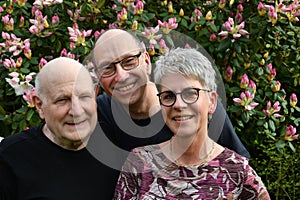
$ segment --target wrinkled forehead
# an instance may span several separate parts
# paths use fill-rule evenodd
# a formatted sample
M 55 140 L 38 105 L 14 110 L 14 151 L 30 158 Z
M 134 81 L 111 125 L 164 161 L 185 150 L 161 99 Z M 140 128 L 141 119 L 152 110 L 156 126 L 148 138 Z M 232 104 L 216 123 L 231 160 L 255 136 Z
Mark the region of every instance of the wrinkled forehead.
M 96 65 L 96 66 L 100 66 L 100 67 L 125 57 L 139 52 L 140 48 L 133 36 L 126 32 L 115 32 L 109 33 L 111 32 L 106 32 L 98 39 L 95 45 L 93 52 L 93 59 Z

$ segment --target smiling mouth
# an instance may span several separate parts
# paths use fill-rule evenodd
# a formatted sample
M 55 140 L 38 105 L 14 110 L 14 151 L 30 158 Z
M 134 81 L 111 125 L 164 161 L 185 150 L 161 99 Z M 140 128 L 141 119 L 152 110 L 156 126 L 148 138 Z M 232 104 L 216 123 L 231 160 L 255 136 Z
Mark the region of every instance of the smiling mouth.
M 120 87 L 117 88 L 115 89 L 121 92 L 125 92 L 128 91 L 134 87 L 135 83 L 133 83 L 126 86 L 122 87 Z
M 173 119 L 176 121 L 184 121 L 188 120 L 192 118 L 192 116 L 182 116 L 178 117 L 174 117 Z
M 82 120 L 84 121 L 72 122 L 67 122 L 66 124 L 73 126 L 77 126 L 82 124 L 87 120 Z

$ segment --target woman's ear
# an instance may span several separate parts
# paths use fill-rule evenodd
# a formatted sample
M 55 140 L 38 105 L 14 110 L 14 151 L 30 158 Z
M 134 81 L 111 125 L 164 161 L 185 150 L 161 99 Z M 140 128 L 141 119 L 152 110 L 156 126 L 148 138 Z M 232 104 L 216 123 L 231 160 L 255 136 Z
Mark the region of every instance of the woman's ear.
M 218 96 L 216 92 L 214 91 L 212 91 L 209 96 L 209 107 L 208 114 L 213 114 L 215 112 L 217 105 L 217 100 Z
M 44 115 L 42 107 L 43 103 L 43 102 L 39 96 L 35 95 L 31 98 L 33 98 L 33 102 L 38 112 L 41 119 L 44 119 L 45 118 Z

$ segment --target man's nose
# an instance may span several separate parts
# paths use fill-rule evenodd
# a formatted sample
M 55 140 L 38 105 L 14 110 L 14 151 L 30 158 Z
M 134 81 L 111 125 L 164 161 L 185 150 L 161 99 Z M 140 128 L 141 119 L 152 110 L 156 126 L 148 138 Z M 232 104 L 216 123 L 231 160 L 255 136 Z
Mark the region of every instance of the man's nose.
M 84 113 L 84 110 L 82 106 L 83 106 L 78 97 L 76 97 L 72 99 L 72 103 L 69 113 L 74 116 L 79 116 Z
M 115 76 L 115 80 L 119 82 L 123 81 L 127 79 L 129 75 L 128 71 L 124 70 L 120 64 L 121 63 L 117 63 L 116 65 L 115 63 L 115 71 L 116 69 Z

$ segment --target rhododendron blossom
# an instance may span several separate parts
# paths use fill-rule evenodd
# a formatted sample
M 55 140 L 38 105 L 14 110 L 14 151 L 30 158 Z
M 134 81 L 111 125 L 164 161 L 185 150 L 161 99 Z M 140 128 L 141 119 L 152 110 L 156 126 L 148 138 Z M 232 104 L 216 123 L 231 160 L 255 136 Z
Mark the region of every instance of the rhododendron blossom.
M 272 105 L 274 106 L 271 106 L 271 102 L 269 100 L 267 104 L 267 109 L 263 109 L 262 112 L 263 112 L 269 117 L 274 116 L 276 118 L 280 118 L 283 116 L 279 114 L 276 112 L 278 112 L 281 110 L 281 106 L 279 106 L 279 101 L 277 101 Z
M 234 98 L 233 101 L 239 104 L 245 108 L 245 110 L 249 111 L 253 109 L 258 105 L 259 105 L 259 104 L 253 101 L 254 97 L 254 94 L 247 90 L 246 92 L 242 92 L 240 95 L 240 98 Z
M 288 141 L 292 141 L 298 138 L 299 134 L 296 134 L 297 130 L 296 128 L 291 125 L 289 125 L 286 130 L 285 138 L 284 139 Z

